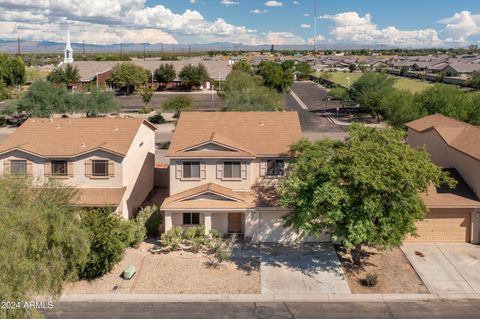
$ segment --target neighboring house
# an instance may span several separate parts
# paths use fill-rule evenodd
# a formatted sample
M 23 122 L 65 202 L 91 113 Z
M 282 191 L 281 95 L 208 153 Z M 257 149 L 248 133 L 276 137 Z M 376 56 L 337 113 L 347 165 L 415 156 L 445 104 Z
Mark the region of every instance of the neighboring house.
M 457 63 L 452 63 L 445 66 L 440 72 L 441 72 L 447 76 L 464 78 L 468 78 L 474 71 L 480 71 L 480 64 L 475 63 L 471 63 L 455 62 Z
M 406 124 L 408 128 L 408 143 L 415 148 L 425 147 L 433 162 L 439 166 L 449 170 L 458 183 L 455 189 L 430 186 L 427 192 L 422 195 L 429 210 L 425 220 L 418 223 L 418 232 L 420 237 L 413 240 L 432 241 L 464 241 L 480 244 L 480 127 L 475 126 L 449 118 L 438 114 L 434 114 Z
M 285 242 L 294 240 L 299 237 L 293 230 L 283 227 L 282 216 L 288 211 L 279 207 L 276 202 L 277 198 L 267 191 L 287 173 L 290 160 L 289 147 L 301 139 L 301 130 L 297 112 L 220 112 L 216 113 L 194 112 L 182 112 L 175 131 L 168 153 L 170 160 L 170 196 L 160 205 L 165 214 L 165 231 L 175 226 L 188 227 L 194 225 L 204 225 L 207 231 L 215 229 L 223 233 L 238 233 L 244 235 L 245 241 L 262 242 Z
M 21 176 L 26 175 L 41 183 L 51 180 L 60 181 L 74 188 L 77 192 L 73 204 L 83 207 L 107 207 L 125 218 L 129 218 L 141 205 L 153 187 L 155 144 L 155 126 L 145 120 L 129 118 L 61 118 L 49 119 L 31 118 L 16 130 L 0 147 L 0 174 L 11 176 Z

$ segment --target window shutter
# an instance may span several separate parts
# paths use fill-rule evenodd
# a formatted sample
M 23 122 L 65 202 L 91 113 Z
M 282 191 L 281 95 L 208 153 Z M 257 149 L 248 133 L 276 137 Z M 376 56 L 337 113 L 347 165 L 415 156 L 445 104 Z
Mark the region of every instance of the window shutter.
M 243 179 L 247 179 L 247 168 L 248 166 L 246 162 L 242 162 L 241 165 L 241 178 Z
M 217 163 L 216 171 L 217 179 L 222 179 L 223 177 L 223 162 L 217 162 Z
M 67 161 L 67 173 L 68 177 L 73 177 L 74 175 L 74 162 L 72 161 Z
M 4 167 L 4 175 L 10 175 L 11 173 L 11 164 L 10 160 L 6 159 L 5 159 L 3 163 Z
M 46 162 L 45 160 L 44 167 L 44 176 L 49 177 L 51 174 L 51 161 L 47 160 Z
M 32 176 L 33 174 L 33 163 L 31 161 L 27 161 L 26 166 L 26 171 L 28 176 Z
M 85 160 L 85 176 L 87 177 L 91 177 L 92 175 L 92 160 Z
M 201 179 L 206 179 L 206 164 L 205 162 L 201 162 L 200 165 L 200 175 Z
M 113 161 L 108 161 L 108 173 L 109 177 L 114 177 L 115 175 L 115 162 Z
M 177 179 L 181 179 L 183 176 L 183 162 L 176 162 L 175 166 L 176 170 L 176 177 Z
M 267 166 L 267 162 L 263 160 L 261 160 L 260 163 L 260 176 L 265 176 L 266 174 Z

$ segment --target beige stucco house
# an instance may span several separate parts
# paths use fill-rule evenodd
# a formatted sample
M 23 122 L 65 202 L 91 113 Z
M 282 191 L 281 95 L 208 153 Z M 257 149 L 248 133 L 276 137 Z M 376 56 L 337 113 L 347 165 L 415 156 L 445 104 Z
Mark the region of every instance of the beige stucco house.
M 260 242 L 279 242 L 292 241 L 298 238 L 298 234 L 290 229 L 283 227 L 282 216 L 286 211 L 269 201 L 263 189 L 282 178 L 288 169 L 290 145 L 301 140 L 301 130 L 297 112 L 219 112 L 215 113 L 197 112 L 182 112 L 175 131 L 168 153 L 170 160 L 170 195 L 160 207 L 165 214 L 165 230 L 178 226 L 204 225 L 207 231 L 215 229 L 225 233 L 241 233 L 247 241 Z
M 431 241 L 464 241 L 480 244 L 480 127 L 457 121 L 439 114 L 435 114 L 406 124 L 408 128 L 408 135 L 407 140 L 410 145 L 417 148 L 425 147 L 434 163 L 450 171 L 451 175 L 458 180 L 457 187 L 453 190 L 446 187 L 430 187 L 426 194 L 421 194 L 430 210 L 425 219 L 417 224 L 419 237 L 410 240 Z
M 53 179 L 75 188 L 77 193 L 73 204 L 84 207 L 108 207 L 125 218 L 131 217 L 133 213 L 143 202 L 153 187 L 155 143 L 155 126 L 145 120 L 129 118 L 61 118 L 49 119 L 31 118 L 16 130 L 0 147 L 0 175 L 27 175 L 40 183 Z

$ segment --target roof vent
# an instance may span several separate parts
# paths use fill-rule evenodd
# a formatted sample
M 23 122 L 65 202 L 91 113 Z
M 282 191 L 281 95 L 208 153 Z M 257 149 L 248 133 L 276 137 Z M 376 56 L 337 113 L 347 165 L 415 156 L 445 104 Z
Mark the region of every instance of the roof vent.
M 115 127 L 114 130 L 117 131 L 120 129 L 117 127 Z
M 52 123 L 53 121 L 53 119 L 51 118 L 49 118 L 49 122 Z
M 60 124 L 57 123 L 56 125 L 56 129 L 59 129 L 60 128 Z
M 70 119 L 66 122 L 69 124 L 73 123 L 72 122 Z
M 83 141 L 80 146 L 80 147 L 84 148 L 86 145 Z
M 260 120 L 259 125 L 263 127 L 265 125 L 263 121 L 261 121 Z

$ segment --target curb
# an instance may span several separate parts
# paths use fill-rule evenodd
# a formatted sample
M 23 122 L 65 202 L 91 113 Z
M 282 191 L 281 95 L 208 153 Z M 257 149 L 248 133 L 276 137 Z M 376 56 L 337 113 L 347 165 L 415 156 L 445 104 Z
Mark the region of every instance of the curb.
M 421 301 L 444 300 L 480 300 L 480 294 L 324 294 L 306 295 L 260 294 L 230 295 L 213 294 L 211 295 L 203 294 L 105 294 L 85 295 L 64 295 L 59 298 L 59 302 L 136 302 L 140 303 L 147 302 L 173 302 L 180 303 L 203 302 L 217 302 L 221 303 L 238 302 L 347 302 L 398 302 Z

